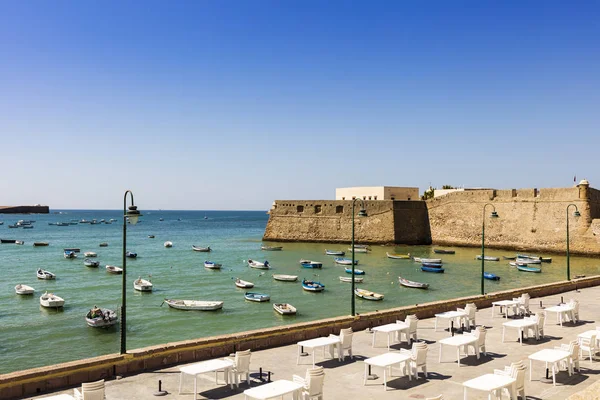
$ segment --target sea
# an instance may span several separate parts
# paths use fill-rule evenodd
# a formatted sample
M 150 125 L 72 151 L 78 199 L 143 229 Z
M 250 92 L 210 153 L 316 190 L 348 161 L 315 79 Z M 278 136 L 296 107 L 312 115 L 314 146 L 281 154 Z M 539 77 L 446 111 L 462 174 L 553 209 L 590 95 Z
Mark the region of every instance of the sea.
M 349 245 L 314 243 L 268 243 L 261 241 L 269 216 L 263 211 L 188 211 L 142 210 L 143 215 L 137 225 L 127 224 L 127 250 L 139 253 L 137 259 L 127 259 L 127 345 L 128 349 L 347 315 L 351 313 L 351 284 L 340 282 L 339 276 L 348 276 L 343 267 L 334 263 L 334 257 L 325 255 L 325 249 L 348 251 Z M 120 348 L 119 325 L 105 330 L 87 327 L 84 316 L 94 306 L 120 311 L 123 276 L 106 273 L 105 265 L 122 266 L 123 210 L 52 210 L 50 214 L 36 215 L 0 214 L 0 238 L 22 240 L 25 244 L 0 244 L 0 373 L 4 373 L 119 352 Z M 480 248 L 448 248 L 456 251 L 455 255 L 441 255 L 445 270 L 443 274 L 425 273 L 412 260 L 394 260 L 386 257 L 386 252 L 438 258 L 431 246 L 377 246 L 367 254 L 356 253 L 358 268 L 365 271 L 364 282 L 356 286 L 383 294 L 385 298 L 378 302 L 356 299 L 356 313 L 362 313 L 480 293 L 481 261 L 474 260 Z M 542 265 L 543 273 L 519 272 L 502 259 L 502 255 L 515 256 L 514 251 L 487 249 L 486 255 L 501 257 L 500 262 L 486 262 L 486 271 L 500 275 L 500 281 L 485 281 L 486 293 L 563 280 L 566 276 L 566 256 L 553 254 L 551 263 Z M 225 301 L 222 310 L 210 312 L 174 310 L 163 304 L 164 298 Z M 594 258 L 571 257 L 571 276 L 600 274 L 600 261 Z M 247 302 L 244 298 L 245 290 L 234 286 L 235 277 L 254 282 L 252 291 L 269 294 L 272 301 L 265 303 Z M 45 292 L 51 292 L 65 298 L 65 306 L 59 310 L 40 307 L 39 298 Z M 275 313 L 271 305 L 276 302 L 292 303 L 298 310 L 297 316 L 284 316 Z M 301 278 L 319 281 L 326 286 L 321 294 L 302 291 Z M 133 282 L 138 277 L 150 279 L 155 288 L 150 294 L 134 291 Z M 398 285 L 398 276 L 430 284 L 429 290 L 411 289 Z M 97 252 L 100 268 L 88 268 L 83 264 L 85 251 Z M 248 268 L 247 259 L 269 261 L 272 269 L 265 271 Z M 14 288 L 18 283 L 35 287 L 34 296 L 16 296 Z M 271 274 L 298 274 L 298 283 L 274 281 Z M 56 280 L 46 281 L 35 278 L 38 267 L 56 273 Z M 323 269 L 304 269 L 299 263 L 300 258 L 323 262 Z M 94 219 L 115 222 L 59 226 L 49 224 Z M 33 229 L 7 228 L 21 219 L 34 220 Z M 81 248 L 78 259 L 64 259 L 63 248 Z M 204 269 L 204 260 L 223 264 L 221 271 Z M 261 251 L 261 244 L 283 246 L 283 251 Z M 210 253 L 194 252 L 191 245 L 212 247 Z M 33 242 L 49 241 L 48 247 L 34 247 Z M 164 241 L 171 241 L 174 247 L 164 248 Z M 109 243 L 107 247 L 98 247 L 101 242 Z

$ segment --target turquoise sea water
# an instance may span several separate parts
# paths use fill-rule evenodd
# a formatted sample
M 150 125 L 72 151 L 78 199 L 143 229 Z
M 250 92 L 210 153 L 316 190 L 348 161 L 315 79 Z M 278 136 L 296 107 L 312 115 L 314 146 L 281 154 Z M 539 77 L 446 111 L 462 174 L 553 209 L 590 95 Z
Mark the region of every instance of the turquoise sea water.
M 127 249 L 138 253 L 138 259 L 127 259 L 128 350 L 145 346 L 350 314 L 351 284 L 339 282 L 338 276 L 345 276 L 344 267 L 334 264 L 333 257 L 324 255 L 325 248 L 347 250 L 348 245 L 301 243 L 284 243 L 282 252 L 267 252 L 259 250 L 268 217 L 264 212 L 208 211 L 144 211 L 140 223 L 127 226 Z M 105 264 L 121 266 L 122 236 L 122 210 L 60 210 L 47 215 L 0 215 L 0 238 L 25 240 L 25 245 L 0 244 L 0 338 L 0 374 L 18 370 L 111 353 L 119 352 L 119 327 L 101 330 L 86 327 L 84 316 L 93 305 L 118 310 L 121 302 L 121 275 L 107 274 Z M 373 246 L 370 254 L 357 254 L 358 268 L 366 270 L 365 282 L 356 286 L 385 294 L 385 299 L 379 303 L 356 299 L 357 313 L 480 293 L 480 262 L 473 259 L 480 249 L 455 247 L 456 255 L 442 255 L 446 273 L 434 274 L 421 272 L 418 264 L 408 260 L 393 260 L 386 258 L 385 251 L 434 257 L 431 246 Z M 486 263 L 486 270 L 502 277 L 499 282 L 486 281 L 486 290 L 490 292 L 565 279 L 566 257 L 553 255 L 553 264 L 542 264 L 543 274 L 518 272 L 505 261 Z M 161 304 L 164 298 L 225 301 L 223 310 L 215 312 L 188 312 L 171 309 Z M 252 303 L 243 300 L 244 290 L 234 287 L 233 277 L 255 282 L 253 291 L 271 294 L 271 303 Z M 593 275 L 600 273 L 600 259 L 571 257 L 572 277 L 578 274 Z M 65 308 L 58 311 L 45 309 L 39 306 L 39 297 L 45 291 L 54 292 L 66 300 Z M 272 311 L 273 302 L 288 302 L 298 307 L 298 316 L 285 318 Z M 318 280 L 326 285 L 326 290 L 319 294 L 303 292 L 300 281 L 303 277 Z M 114 224 L 51 226 L 47 223 L 95 219 L 118 219 Z M 399 275 L 412 280 L 430 283 L 429 291 L 404 288 L 396 283 Z M 133 291 L 133 279 L 150 276 L 154 286 L 152 294 Z M 265 272 L 248 268 L 244 259 L 269 260 L 273 269 Z M 97 252 L 101 268 L 88 268 L 83 265 L 84 251 Z M 17 296 L 13 287 L 19 283 L 28 284 L 36 289 L 35 296 Z M 297 261 L 302 258 L 323 261 L 322 270 L 303 269 Z M 34 229 L 9 229 L 8 225 L 20 219 L 35 219 Z M 56 281 L 37 281 L 35 271 L 40 267 L 56 273 Z M 297 283 L 277 282 L 270 277 L 274 273 L 299 275 Z M 63 249 L 67 247 L 79 247 L 81 252 L 76 260 L 63 259 Z M 206 270 L 202 265 L 205 260 L 223 263 L 222 271 Z M 191 245 L 212 246 L 212 253 L 192 252 Z M 490 250 L 485 255 L 515 255 L 512 251 Z M 34 241 L 49 241 L 49 247 L 33 247 Z M 164 248 L 163 242 L 173 241 L 173 248 Z M 99 247 L 100 242 L 109 242 L 109 247 Z

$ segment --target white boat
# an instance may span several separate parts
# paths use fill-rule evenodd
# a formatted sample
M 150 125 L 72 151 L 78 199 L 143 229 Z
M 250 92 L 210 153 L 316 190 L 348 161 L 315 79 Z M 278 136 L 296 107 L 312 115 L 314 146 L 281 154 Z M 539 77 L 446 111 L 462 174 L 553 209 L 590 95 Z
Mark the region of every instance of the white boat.
M 85 252 L 84 255 L 86 258 L 97 257 L 97 253 L 90 251 L 89 252 Z
M 257 269 L 268 269 L 271 267 L 270 266 L 267 260 L 264 263 L 257 261 L 249 259 L 247 262 L 249 266 L 249 267 Z
M 164 247 L 167 248 L 171 248 L 173 245 L 174 244 L 170 241 L 166 241 L 165 243 L 164 241 Z
M 84 261 L 84 265 L 87 267 L 99 267 L 100 263 L 100 261 L 89 259 L 86 258 Z
M 357 253 L 368 253 L 369 249 L 368 248 L 358 247 L 355 246 L 354 248 L 354 252 Z M 352 252 L 352 247 L 351 247 L 347 249 L 349 250 L 348 251 Z
M 386 256 L 391 259 L 410 259 L 410 254 L 395 254 L 387 252 L 386 251 Z
M 108 265 L 106 265 L 106 271 L 113 274 L 121 274 L 123 273 L 123 269 L 119 267 Z
M 358 297 L 368 300 L 378 301 L 383 299 L 384 295 L 383 294 L 379 294 L 374 292 L 363 289 L 356 288 L 355 291 L 355 295 Z
M 256 302 L 265 302 L 270 300 L 270 295 L 266 294 L 249 292 L 246 292 L 244 296 L 246 300 Z
M 195 251 L 202 252 L 210 252 L 211 250 L 210 246 L 204 247 L 192 245 L 192 249 Z
M 335 259 L 334 257 L 334 262 L 341 265 L 352 265 L 352 261 L 351 259 L 341 258 L 336 257 Z M 355 266 L 356 265 L 358 265 L 358 261 L 356 258 L 354 261 Z
M 15 290 L 16 294 L 23 295 L 28 295 L 33 294 L 35 290 L 34 289 L 33 287 L 23 284 L 19 284 L 15 286 Z
M 118 317 L 115 311 L 108 309 L 102 309 L 95 306 L 94 308 L 89 311 L 86 315 L 85 319 L 88 326 L 95 328 L 104 328 L 109 327 L 115 325 L 118 321 Z
M 224 301 L 210 301 L 188 300 L 166 299 L 164 301 L 169 307 L 181 310 L 209 311 L 221 309 L 223 306 Z
M 44 307 L 51 308 L 56 308 L 61 307 L 64 305 L 65 301 L 64 299 L 51 293 L 45 292 L 40 298 L 40 305 Z
M 37 278 L 39 279 L 48 280 L 52 280 L 56 278 L 56 275 L 50 272 L 42 269 L 38 269 L 37 272 Z
M 413 288 L 428 289 L 429 285 L 430 284 L 413 281 L 400 277 L 399 278 L 399 283 L 403 286 Z
M 261 250 L 266 251 L 280 251 L 282 250 L 282 246 L 269 246 L 263 245 L 262 247 L 261 245 Z
M 442 259 L 438 258 L 425 258 L 413 257 L 413 259 L 415 262 L 428 263 L 442 263 Z
M 69 259 L 73 259 L 77 258 L 77 254 L 74 251 L 70 250 L 65 250 L 64 253 L 64 258 Z
M 15 244 L 19 245 L 23 245 L 24 243 L 24 241 L 20 240 L 15 240 Z
M 339 280 L 342 282 L 352 283 L 352 277 L 339 277 Z M 357 283 L 362 283 L 364 279 L 363 277 L 359 277 L 355 276 L 354 278 L 354 282 Z
M 141 291 L 144 292 L 148 292 L 152 291 L 153 287 L 153 284 L 148 280 L 143 279 L 140 277 L 134 281 L 133 285 L 135 290 Z
M 288 303 L 274 303 L 273 306 L 274 310 L 278 313 L 282 315 L 295 315 L 297 311 L 295 307 Z
M 294 282 L 297 281 L 298 277 L 299 276 L 294 275 L 276 274 L 274 274 L 273 277 L 275 280 L 280 281 Z
M 250 288 L 254 287 L 254 283 L 237 278 L 236 277 L 235 284 L 236 286 L 240 288 Z
M 498 257 L 489 256 L 485 256 L 483 257 L 485 261 L 498 261 L 501 259 Z M 474 258 L 481 261 L 482 257 L 481 255 L 478 255 Z
M 333 250 L 329 250 L 325 249 L 325 253 L 326 255 L 343 256 L 345 255 L 345 252 L 343 251 Z
M 208 269 L 221 269 L 222 265 L 222 264 L 217 263 L 209 261 L 205 261 L 204 263 L 204 267 Z

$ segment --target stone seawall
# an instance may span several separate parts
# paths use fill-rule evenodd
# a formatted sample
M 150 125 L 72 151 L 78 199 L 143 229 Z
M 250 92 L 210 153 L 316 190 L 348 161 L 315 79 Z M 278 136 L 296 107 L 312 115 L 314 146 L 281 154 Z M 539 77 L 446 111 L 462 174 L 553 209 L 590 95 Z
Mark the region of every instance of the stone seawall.
M 49 206 L 0 206 L 0 214 L 49 214 Z
M 125 355 L 114 354 L 0 375 L 0 399 L 18 399 L 28 396 L 75 387 L 82 383 L 102 379 L 111 379 L 119 376 L 136 374 L 160 369 L 180 364 L 222 357 L 238 350 L 250 349 L 254 351 L 294 344 L 300 341 L 339 333 L 340 328 L 352 327 L 356 331 L 393 322 L 410 314 L 415 314 L 421 319 L 434 317 L 438 313 L 453 310 L 473 301 L 479 309 L 490 307 L 492 302 L 517 297 L 524 293 L 529 293 L 532 298 L 554 295 L 582 288 L 600 285 L 600 276 L 585 278 L 492 293 L 482 296 L 472 296 L 408 306 L 362 314 L 355 317 L 347 316 L 239 333 L 164 344 L 130 351 Z

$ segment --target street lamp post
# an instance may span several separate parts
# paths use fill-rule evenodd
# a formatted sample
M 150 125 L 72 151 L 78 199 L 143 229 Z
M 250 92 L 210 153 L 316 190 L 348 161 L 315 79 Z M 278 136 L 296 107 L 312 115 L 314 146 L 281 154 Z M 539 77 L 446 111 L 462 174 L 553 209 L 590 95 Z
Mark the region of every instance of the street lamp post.
M 577 217 L 581 216 L 580 212 L 578 210 L 577 206 L 574 204 L 569 204 L 566 209 L 566 245 L 567 267 L 567 280 L 570 280 L 570 262 L 569 241 L 569 209 L 570 205 L 575 207 L 575 212 L 574 210 L 573 216 Z
M 361 208 L 357 216 L 363 217 L 367 217 L 367 213 L 365 208 L 363 199 L 357 198 L 352 199 L 352 239 L 351 243 L 352 259 L 352 265 L 351 269 L 352 273 L 351 290 L 351 315 L 355 316 L 355 262 L 355 242 L 355 227 L 354 223 L 355 215 L 355 204 L 357 200 L 361 200 Z
M 123 269 L 122 274 L 122 303 L 121 308 L 120 341 L 120 354 L 126 354 L 126 232 L 128 219 L 130 223 L 135 225 L 138 221 L 138 219 L 141 215 L 134 203 L 133 193 L 129 190 L 127 190 L 124 196 L 123 219 L 122 265 Z M 129 194 L 131 198 L 131 205 L 128 209 L 126 206 L 127 194 Z
M 483 208 L 482 229 L 482 238 L 481 261 L 481 295 L 485 295 L 484 287 L 485 255 L 484 240 L 485 242 L 485 211 L 487 206 L 489 205 L 493 207 L 493 211 L 490 215 L 491 218 L 498 218 L 498 215 L 493 204 L 489 203 L 486 203 Z

